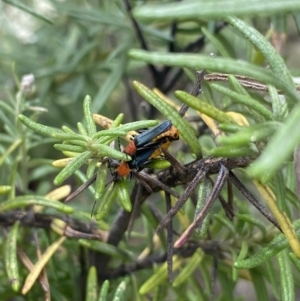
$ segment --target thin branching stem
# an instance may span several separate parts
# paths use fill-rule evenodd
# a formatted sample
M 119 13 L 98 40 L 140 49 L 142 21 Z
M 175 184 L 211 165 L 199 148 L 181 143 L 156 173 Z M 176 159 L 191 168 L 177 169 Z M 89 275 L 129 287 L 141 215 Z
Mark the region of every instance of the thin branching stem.
M 72 193 L 64 200 L 65 203 L 70 201 L 72 200 L 87 188 L 92 184 L 95 182 L 97 176 L 96 172 L 90 179 L 85 182 L 78 188 Z
M 205 73 L 203 70 L 196 72 L 196 80 L 190 93 L 191 95 L 196 97 L 197 96 L 201 93 L 201 83 L 204 77 Z M 185 104 L 183 104 L 180 109 L 179 112 L 180 116 L 184 116 L 189 107 Z
M 212 189 L 211 193 L 206 201 L 206 202 L 202 209 L 194 220 L 177 241 L 176 240 L 175 246 L 176 248 L 182 246 L 192 234 L 197 227 L 201 224 L 214 203 L 214 202 L 219 195 L 221 190 L 223 187 L 228 177 L 229 171 L 225 166 L 221 165 L 219 173 L 215 183 Z
M 145 39 L 144 38 L 142 31 L 138 23 L 135 19 L 132 14 L 132 8 L 130 3 L 129 0 L 124 0 L 125 5 L 128 13 L 128 15 L 133 25 L 133 26 L 138 38 L 142 49 L 147 50 L 148 50 L 148 47 Z M 159 73 L 153 64 L 147 64 L 153 79 L 155 83 L 156 81 L 157 76 L 158 78 Z
M 168 274 L 168 278 L 169 282 L 172 282 L 173 278 L 172 267 L 173 269 L 173 225 L 172 221 L 168 224 L 167 229 L 167 256 Z M 171 203 L 171 198 L 169 193 L 165 192 L 166 206 L 166 210 L 168 213 L 171 209 L 172 208 Z
M 174 206 L 168 213 L 158 226 L 156 231 L 158 232 L 167 226 L 168 224 L 181 208 L 183 206 L 202 179 L 206 176 L 207 172 L 206 168 L 199 170 L 195 177 L 188 186 L 185 191 L 182 195 L 178 200 Z
M 282 231 L 281 228 L 278 223 L 267 209 L 261 204 L 259 202 L 255 197 L 244 185 L 235 175 L 232 171 L 230 171 L 229 176 L 230 181 L 235 185 L 238 189 L 254 207 L 256 207 L 261 213 L 263 215 L 276 227 L 281 231 Z

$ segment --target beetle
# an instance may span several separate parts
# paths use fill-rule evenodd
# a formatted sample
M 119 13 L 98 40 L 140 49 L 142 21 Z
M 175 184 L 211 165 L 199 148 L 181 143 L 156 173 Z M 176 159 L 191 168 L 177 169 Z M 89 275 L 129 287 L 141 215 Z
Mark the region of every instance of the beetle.
M 141 149 L 141 150 L 137 152 L 134 159 L 130 161 L 122 161 L 118 167 L 117 168 L 115 174 L 115 178 L 117 179 L 120 177 L 124 177 L 128 175 L 131 171 L 133 169 L 137 169 L 137 170 L 141 169 L 144 164 L 149 160 L 149 158 L 154 151 L 155 153 L 156 148 L 152 147 L 150 148 Z
M 133 141 L 136 147 L 137 148 L 142 147 L 149 143 L 154 142 L 160 139 L 162 134 L 164 133 L 171 128 L 172 124 L 170 120 L 167 120 L 163 122 L 155 127 L 152 128 L 144 131 L 141 134 L 134 137 Z
M 132 160 L 128 161 L 122 161 L 115 171 L 115 179 L 127 176 L 132 169 L 141 170 L 145 164 L 155 158 L 162 156 L 161 149 L 167 150 L 169 146 L 173 140 L 179 140 L 179 132 L 176 127 L 173 126 L 170 120 L 166 120 L 160 124 L 155 127 L 148 130 L 143 131 L 138 135 L 134 137 L 132 141 L 125 147 L 124 152 L 132 157 Z
M 131 171 L 132 169 L 141 170 L 144 166 L 145 164 L 149 162 L 153 159 L 161 156 L 162 149 L 167 150 L 170 145 L 172 140 L 168 137 L 164 137 L 159 140 L 150 144 L 147 145 L 142 148 L 138 149 L 135 153 L 135 156 L 129 161 L 122 161 L 115 171 L 115 178 L 117 179 L 120 177 L 124 177 L 128 175 Z
M 135 154 L 137 150 L 141 149 L 142 148 L 149 147 L 156 144 L 156 142 L 165 137 L 168 137 L 170 141 L 173 140 L 178 140 L 179 138 L 179 132 L 176 127 L 173 126 L 170 120 L 166 120 L 157 126 L 148 130 L 143 131 L 138 135 L 134 137 L 132 141 L 130 141 L 128 145 L 125 147 L 124 152 L 125 153 L 131 156 Z

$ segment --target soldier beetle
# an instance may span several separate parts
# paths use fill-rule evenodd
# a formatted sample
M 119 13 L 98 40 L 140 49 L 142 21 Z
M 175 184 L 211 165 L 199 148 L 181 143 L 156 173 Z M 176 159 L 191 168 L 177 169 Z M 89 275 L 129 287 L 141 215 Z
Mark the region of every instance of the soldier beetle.
M 155 146 L 157 141 L 158 143 L 162 138 L 167 137 L 171 141 L 180 139 L 179 138 L 179 132 L 172 124 L 170 120 L 166 120 L 157 126 L 148 130 L 143 131 L 138 135 L 133 138 L 125 148 L 124 151 L 127 154 L 131 156 L 135 154 L 137 150 L 142 149 L 148 147 Z
M 124 152 L 132 157 L 132 160 L 127 162 L 122 161 L 116 170 L 115 175 L 116 178 L 120 177 L 124 177 L 128 175 L 132 169 L 138 170 L 142 168 L 148 162 L 152 159 L 162 156 L 161 149 L 167 150 L 170 145 L 172 140 L 179 140 L 179 132 L 172 124 L 170 120 L 166 120 L 160 124 L 155 127 L 148 130 L 143 131 L 138 135 L 134 137 L 132 141 L 125 147 Z
M 133 168 L 138 169 L 139 169 L 146 163 L 153 152 L 157 149 L 153 148 L 145 148 L 147 149 L 142 149 L 136 153 L 136 155 L 134 159 L 130 161 L 126 162 L 127 161 L 122 161 L 116 170 L 116 175 L 115 173 L 116 178 L 120 177 L 124 177 L 128 175 Z
M 167 120 L 163 122 L 155 127 L 152 128 L 144 131 L 139 135 L 135 137 L 133 141 L 135 145 L 137 148 L 142 147 L 148 144 L 149 143 L 154 142 L 158 140 L 163 137 L 162 135 L 171 128 L 172 124 L 170 120 Z
M 148 161 L 149 161 L 153 153 L 155 153 L 157 149 L 163 142 L 164 141 L 160 141 L 150 146 L 138 149 L 135 151 L 134 156 L 131 161 L 122 161 L 116 170 L 116 176 L 118 176 L 122 177 L 126 176 L 130 173 L 131 169 L 139 169 Z

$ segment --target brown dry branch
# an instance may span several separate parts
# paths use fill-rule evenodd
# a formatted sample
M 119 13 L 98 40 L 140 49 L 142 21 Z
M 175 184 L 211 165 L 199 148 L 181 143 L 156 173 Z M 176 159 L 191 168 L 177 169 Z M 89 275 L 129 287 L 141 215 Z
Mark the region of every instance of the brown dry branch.
M 221 164 L 229 170 L 237 168 L 243 168 L 249 165 L 252 161 L 251 157 L 228 158 L 218 158 L 208 157 L 206 158 L 194 161 L 185 165 L 185 172 L 178 173 L 178 171 L 172 167 L 164 171 L 162 171 L 156 174 L 148 174 L 148 176 L 153 178 L 170 187 L 175 187 L 181 185 L 187 185 L 192 181 L 199 170 L 207 170 L 207 174 L 210 175 L 219 173 Z M 107 243 L 117 246 L 123 237 L 128 228 L 131 217 L 131 213 L 126 212 L 122 209 L 120 209 L 112 225 L 108 236 Z M 110 257 L 107 255 L 95 253 L 93 258 L 94 258 L 93 264 L 96 264 L 99 279 L 103 279 L 103 276 L 106 272 L 106 268 L 109 262 Z M 139 206 L 145 201 L 150 194 L 161 190 L 161 186 L 155 186 L 152 182 L 148 182 L 152 192 L 147 189 L 143 188 L 140 193 L 140 197 L 138 201 Z M 137 191 L 138 193 L 138 185 L 136 184 L 133 188 L 131 194 L 131 199 L 133 206 L 135 206 Z
M 12 226 L 16 220 L 20 220 L 20 226 L 33 228 L 37 228 L 50 229 L 52 224 L 53 220 L 58 219 L 63 221 L 67 224 L 64 231 L 64 235 L 71 238 L 82 238 L 100 240 L 104 241 L 107 235 L 105 231 L 100 230 L 96 222 L 86 222 L 80 221 L 70 216 L 61 214 L 53 214 L 35 213 L 31 211 L 12 210 L 0 214 L 0 225 L 5 227 Z M 73 234 L 76 233 L 76 235 Z

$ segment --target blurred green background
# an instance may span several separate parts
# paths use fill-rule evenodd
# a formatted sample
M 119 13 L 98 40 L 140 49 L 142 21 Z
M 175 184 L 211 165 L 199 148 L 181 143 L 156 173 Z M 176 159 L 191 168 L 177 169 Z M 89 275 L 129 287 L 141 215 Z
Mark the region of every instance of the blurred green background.
M 135 17 L 132 10 L 150 6 L 194 2 L 188 1 L 87 0 L 83 1 L 77 0 L 53 1 L 49 0 L 29 1 L 0 1 L 0 100 L 13 108 L 14 112 L 32 116 L 43 124 L 59 128 L 64 124 L 76 130 L 76 123 L 83 120 L 82 104 L 85 96 L 90 95 L 92 99 L 92 110 L 113 119 L 120 113 L 125 113 L 125 122 L 147 119 L 166 119 L 138 95 L 132 87 L 131 82 L 137 80 L 151 88 L 155 87 L 173 99 L 174 90 L 191 91 L 195 70 L 184 68 L 148 64 L 131 59 L 127 54 L 130 49 L 137 48 L 168 53 L 191 53 L 217 57 L 222 56 L 248 61 L 267 67 L 263 59 L 250 42 L 234 29 L 223 21 L 224 13 L 216 7 L 218 17 L 178 20 L 163 19 L 146 21 Z M 279 280 L 273 281 L 260 266 L 251 273 L 252 277 L 258 277 L 253 289 L 247 274 L 234 274 L 233 269 L 222 262 L 219 267 L 219 276 L 215 296 L 210 299 L 210 280 L 214 257 L 208 254 L 204 265 L 179 288 L 168 290 L 167 281 L 161 288 L 162 298 L 159 293 L 137 296 L 138 289 L 154 272 L 148 268 L 133 276 L 123 296 L 126 300 L 283 300 L 278 292 L 271 292 Z M 1 185 L 8 184 L 11 170 L 17 170 L 19 162 L 25 166 L 16 177 L 16 194 L 32 192 L 43 195 L 55 188 L 52 182 L 58 170 L 48 164 L 54 159 L 61 158 L 61 154 L 53 148 L 54 140 L 42 138 L 36 135 L 33 143 L 26 151 L 25 155 L 12 153 L 1 167 Z M 299 11 L 293 15 L 285 11 L 280 14 L 269 8 L 258 14 L 246 13 L 253 1 L 249 0 L 244 12 L 238 14 L 267 38 L 281 55 L 295 80 L 300 82 Z M 57 273 L 52 262 L 49 274 L 52 300 L 97 300 L 85 296 L 88 269 L 94 257 L 74 240 L 67 242 L 58 255 L 57 265 L 61 264 L 62 270 Z M 122 241 L 120 249 L 130 252 L 130 259 L 116 256 L 110 265 L 112 269 L 134 260 L 146 246 L 151 246 L 151 253 L 157 254 L 152 241 L 154 231 L 144 219 L 138 222 L 130 245 L 126 239 Z M 0 150 L 2 155 L 18 136 L 17 114 L 10 125 L 7 114 L 3 110 L 0 114 Z M 0 300 L 44 300 L 40 288 L 23 297 L 12 292 L 9 286 L 2 261 L 0 276 Z M 239 253 L 244 233 L 238 233 L 235 238 L 235 228 L 222 230 L 222 223 L 218 220 L 218 241 L 229 240 L 227 251 L 233 261 Z M 215 93 L 214 105 L 222 110 L 234 110 L 248 116 L 248 110 Z M 213 144 L 211 134 L 203 124 L 193 123 L 205 151 Z M 81 199 L 74 201 L 73 207 L 89 216 L 93 202 L 91 195 L 86 191 Z M 193 157 L 184 147 L 183 143 L 179 143 L 172 149 L 180 161 L 185 163 Z M 25 87 L 21 77 L 32 73 L 35 78 L 19 104 L 18 93 Z M 108 231 L 119 209 L 116 205 L 112 210 L 106 223 L 99 225 Z M 45 249 L 53 237 L 40 231 L 42 245 Z M 123 278 L 113 279 L 109 300 Z M 22 246 L 35 259 L 33 246 L 25 246 L 24 241 Z M 258 244 L 268 242 L 272 236 L 264 242 L 249 243 L 250 254 Z M 295 274 L 296 293 L 299 288 L 298 269 Z M 44 159 L 48 162 L 41 166 L 31 161 Z M 291 178 L 286 186 L 295 188 L 295 178 Z M 226 1 L 233 10 L 238 0 Z M 260 283 L 268 280 L 271 284 L 263 285 L 263 290 L 259 292 Z M 161 209 L 161 196 L 153 198 Z M 241 211 L 247 211 L 242 202 L 237 205 Z M 77 187 L 78 183 L 72 179 L 68 182 Z M 254 233 L 252 229 L 247 232 L 247 239 Z M 189 206 L 187 212 L 193 215 L 193 207 Z M 245 184 L 251 185 L 241 172 Z M 219 212 L 221 206 L 216 206 L 213 212 Z M 293 212 L 294 218 L 300 216 L 298 212 Z M 139 233 L 144 226 L 147 233 Z M 28 228 L 24 235 L 30 237 Z M 23 278 L 28 273 L 22 269 Z M 258 299 L 269 295 L 269 299 Z M 273 1 L 275 6 L 281 1 Z M 254 0 L 254 6 L 260 2 Z M 212 92 L 205 86 L 205 91 Z

